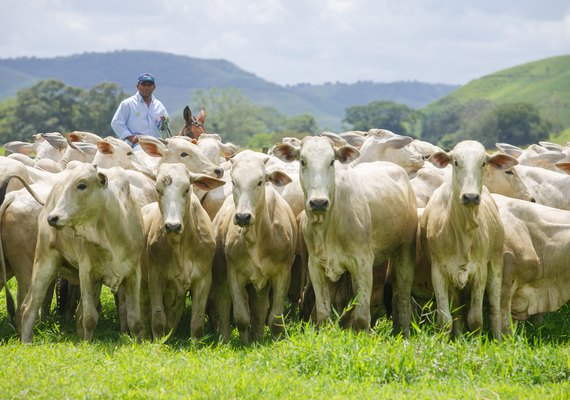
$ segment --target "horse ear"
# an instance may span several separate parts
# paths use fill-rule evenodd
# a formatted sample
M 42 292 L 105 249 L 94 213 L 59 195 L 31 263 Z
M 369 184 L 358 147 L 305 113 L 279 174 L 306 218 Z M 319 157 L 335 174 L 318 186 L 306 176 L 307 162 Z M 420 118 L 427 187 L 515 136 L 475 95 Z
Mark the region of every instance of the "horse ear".
M 186 106 L 183 111 L 183 115 L 184 119 L 187 123 L 190 123 L 191 122 L 192 114 L 190 109 L 189 106 Z
M 205 108 L 201 108 L 197 120 L 202 124 L 204 124 L 206 116 Z

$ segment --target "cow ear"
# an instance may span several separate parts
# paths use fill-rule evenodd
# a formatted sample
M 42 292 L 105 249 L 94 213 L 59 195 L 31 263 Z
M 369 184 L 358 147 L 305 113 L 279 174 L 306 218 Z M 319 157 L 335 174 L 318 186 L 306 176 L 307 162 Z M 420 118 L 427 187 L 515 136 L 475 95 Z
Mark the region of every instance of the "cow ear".
M 335 149 L 336 159 L 343 164 L 346 164 L 355 160 L 360 156 L 360 152 L 355 148 L 351 146 L 347 145 L 345 145 Z
M 517 146 L 506 143 L 494 143 L 497 148 L 505 153 L 517 158 L 522 154 L 523 150 Z
M 291 162 L 299 159 L 299 153 L 300 153 L 299 149 L 288 143 L 281 143 L 273 147 L 272 154 L 281 160 L 287 162 Z
M 98 172 L 97 175 L 97 179 L 102 188 L 106 188 L 108 183 L 108 179 L 106 175 L 104 173 Z
M 266 179 L 272 183 L 276 186 L 281 187 L 279 186 L 284 186 L 290 183 L 292 180 L 287 174 L 281 171 L 277 170 L 271 172 L 266 174 Z
M 99 152 L 103 154 L 113 154 L 115 150 L 114 146 L 109 142 L 105 140 L 99 140 L 101 141 L 97 141 L 96 145 Z
M 224 185 L 225 181 L 205 175 L 201 174 L 194 174 L 189 172 L 190 182 L 198 188 L 204 191 L 209 191 Z
M 567 174 L 570 174 L 570 162 L 561 162 L 553 164 L 558 168 Z
M 413 138 L 408 136 L 397 135 L 393 137 L 391 137 L 386 139 L 385 144 L 388 147 L 396 149 L 400 149 L 411 143 L 413 140 Z
M 145 138 L 139 137 L 139 143 L 144 152 L 150 156 L 155 157 L 163 157 L 166 152 L 166 146 L 161 141 L 157 140 L 148 140 Z
M 451 162 L 451 158 L 450 156 L 447 152 L 441 151 L 439 151 L 434 153 L 429 157 L 428 161 L 429 161 L 435 166 L 439 168 L 445 168 Z
M 505 170 L 514 166 L 518 164 L 517 159 L 507 154 L 498 153 L 488 157 L 488 163 L 493 167 L 499 170 Z

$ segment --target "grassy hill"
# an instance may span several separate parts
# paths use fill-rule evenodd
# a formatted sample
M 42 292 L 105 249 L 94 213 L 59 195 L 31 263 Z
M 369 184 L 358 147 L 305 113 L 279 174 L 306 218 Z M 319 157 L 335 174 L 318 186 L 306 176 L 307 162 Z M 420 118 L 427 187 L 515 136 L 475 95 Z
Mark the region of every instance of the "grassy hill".
M 517 102 L 526 102 L 534 104 L 541 112 L 544 117 L 563 127 L 570 127 L 570 54 L 541 60 L 503 70 L 472 81 L 448 95 L 439 99 L 422 110 L 427 114 L 438 112 L 448 105 L 451 98 L 466 104 L 471 101 L 484 99 L 498 103 Z
M 359 82 L 354 84 L 334 83 L 319 85 L 304 84 L 292 86 L 282 86 L 267 81 L 225 60 L 201 59 L 159 52 L 145 51 L 117 51 L 104 53 L 86 53 L 63 57 L 46 58 L 24 57 L 0 60 L 0 100 L 14 96 L 19 89 L 27 87 L 42 79 L 58 79 L 69 85 L 87 89 L 104 81 L 120 84 L 127 93 L 135 93 L 135 79 L 141 72 L 152 72 L 157 78 L 157 94 L 172 115 L 181 114 L 183 107 L 191 102 L 193 92 L 200 89 L 223 88 L 236 88 L 260 106 L 270 106 L 287 115 L 312 114 L 322 128 L 339 129 L 347 107 L 364 104 L 377 100 L 389 100 L 405 104 L 413 108 L 422 107 L 456 89 L 457 85 L 433 84 L 417 82 L 376 83 L 370 82 Z

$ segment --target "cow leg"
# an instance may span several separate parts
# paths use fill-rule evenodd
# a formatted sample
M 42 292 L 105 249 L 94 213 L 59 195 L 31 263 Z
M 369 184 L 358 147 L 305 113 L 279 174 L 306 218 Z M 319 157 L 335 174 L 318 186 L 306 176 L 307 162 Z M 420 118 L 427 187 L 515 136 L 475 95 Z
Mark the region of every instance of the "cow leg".
M 156 268 L 149 267 L 148 272 L 148 289 L 150 301 L 151 323 L 152 335 L 154 339 L 161 339 L 166 333 L 166 316 L 164 308 L 163 283 L 159 273 Z
M 273 295 L 272 298 L 272 306 L 269 314 L 268 321 L 273 337 L 278 338 L 282 333 L 284 329 L 284 319 L 283 312 L 287 288 L 289 285 L 289 274 L 283 274 L 273 279 L 272 284 Z
M 126 314 L 129 331 L 134 338 L 138 341 L 140 341 L 142 337 L 142 329 L 141 318 L 140 301 L 141 273 L 138 264 L 132 267 L 133 274 L 126 279 L 124 283 L 126 300 L 125 304 L 127 310 Z
M 511 253 L 504 253 L 504 263 L 501 292 L 501 307 L 502 329 L 502 333 L 505 335 L 512 335 L 512 320 L 511 315 L 512 303 L 512 299 L 517 287 L 513 274 L 514 274 L 514 255 Z
M 395 308 L 393 322 L 393 333 L 396 334 L 402 333 L 404 338 L 408 337 L 412 314 L 411 297 L 412 288 L 414 276 L 415 262 L 415 244 L 405 245 L 392 257 L 390 264 L 393 271 L 394 282 L 393 287 L 394 292 L 393 297 L 393 305 Z
M 79 273 L 81 297 L 81 316 L 83 332 L 83 337 L 85 340 L 90 342 L 92 339 L 93 333 L 97 324 L 99 315 L 97 308 L 99 301 L 99 295 L 102 284 L 91 274 L 90 265 L 80 263 L 79 269 Z
M 488 295 L 489 307 L 489 315 L 491 331 L 496 340 L 500 341 L 502 337 L 501 299 L 502 274 L 503 268 L 503 261 L 502 256 L 496 260 L 492 260 L 489 264 L 488 276 L 486 282 L 486 287 Z
M 373 281 L 372 264 L 372 260 L 367 259 L 357 260 L 356 267 L 350 274 L 352 280 L 353 292 L 356 297 L 356 303 L 353 314 L 354 318 L 354 328 L 357 330 L 362 330 L 366 331 L 370 330 L 370 303 Z
M 437 304 L 437 322 L 440 329 L 446 331 L 450 331 L 452 324 L 452 319 L 449 307 L 448 285 L 440 270 L 441 265 L 432 262 L 432 282 Z
M 209 298 L 211 304 L 207 306 L 212 326 L 216 333 L 221 339 L 225 343 L 229 342 L 231 336 L 230 327 L 230 316 L 232 307 L 232 303 L 227 274 L 227 268 L 225 262 L 225 258 L 224 254 L 217 251 L 212 268 L 212 281 Z
M 50 250 L 38 243 L 38 255 L 34 263 L 30 289 L 25 298 L 22 308 L 21 335 L 21 339 L 23 343 L 30 343 L 32 338 L 33 327 L 37 318 L 39 310 L 46 296 L 47 291 L 51 283 L 55 278 L 57 274 L 57 267 L 61 262 L 61 257 L 59 253 L 54 250 Z
M 114 298 L 119 321 L 120 329 L 120 333 L 128 333 L 127 315 L 126 294 L 126 290 L 122 283 L 114 294 Z
M 198 339 L 204 336 L 204 328 L 206 308 L 208 297 L 210 291 L 212 279 L 211 274 L 211 270 L 207 272 L 201 272 L 201 276 L 195 279 L 192 283 L 191 289 L 192 299 L 192 309 L 190 330 L 193 337 Z
M 263 340 L 265 324 L 268 316 L 269 304 L 269 294 L 271 287 L 267 283 L 265 287 L 258 291 L 252 288 L 250 299 L 251 305 L 250 309 L 251 315 L 251 322 L 252 340 L 256 342 L 260 342 Z
M 240 334 L 240 338 L 243 345 L 249 345 L 250 339 L 250 314 L 248 294 L 246 288 L 247 283 L 243 277 L 239 276 L 235 273 L 235 268 L 228 266 L 228 279 L 232 301 L 234 316 L 234 318 Z
M 459 338 L 463 334 L 464 328 L 464 323 L 465 305 L 462 301 L 461 291 L 453 287 L 450 291 L 450 299 L 452 319 L 452 334 L 454 338 Z
M 324 267 L 318 262 L 317 262 L 313 256 L 309 256 L 309 273 L 315 295 L 316 321 L 317 326 L 321 325 L 330 318 L 331 307 L 330 288 L 329 281 L 324 272 Z

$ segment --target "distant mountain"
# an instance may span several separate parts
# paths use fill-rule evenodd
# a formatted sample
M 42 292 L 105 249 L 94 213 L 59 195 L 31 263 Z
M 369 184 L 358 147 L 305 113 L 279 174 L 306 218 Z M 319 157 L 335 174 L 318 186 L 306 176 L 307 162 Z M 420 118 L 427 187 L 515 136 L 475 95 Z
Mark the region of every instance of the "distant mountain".
M 104 53 L 86 53 L 64 57 L 46 58 L 25 57 L 6 59 L 0 59 L 0 100 L 17 95 L 17 91 L 45 79 L 58 79 L 69 85 L 87 89 L 104 81 L 120 84 L 127 93 L 135 93 L 136 77 L 143 72 L 152 72 L 158 81 L 156 93 L 172 115 L 180 115 L 185 105 L 190 103 L 192 92 L 200 89 L 223 88 L 236 88 L 258 105 L 273 107 L 286 115 L 313 114 L 322 129 L 340 130 L 346 107 L 365 104 L 378 99 L 398 102 L 413 108 L 421 108 L 457 89 L 458 85 L 431 84 L 412 81 L 408 82 L 378 83 L 363 81 L 352 84 L 334 83 L 321 85 L 301 84 L 293 86 L 283 86 L 269 82 L 246 71 L 225 60 L 202 59 L 159 52 L 143 51 L 117 51 Z
M 466 85 L 432 103 L 423 109 L 425 113 L 429 114 L 443 111 L 454 100 L 464 103 L 476 100 L 488 100 L 496 103 L 519 102 L 531 103 L 537 107 L 546 118 L 562 127 L 570 127 L 570 55 L 565 55 L 545 59 L 517 66 L 494 73 L 472 81 Z

